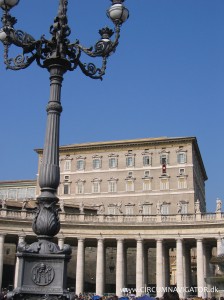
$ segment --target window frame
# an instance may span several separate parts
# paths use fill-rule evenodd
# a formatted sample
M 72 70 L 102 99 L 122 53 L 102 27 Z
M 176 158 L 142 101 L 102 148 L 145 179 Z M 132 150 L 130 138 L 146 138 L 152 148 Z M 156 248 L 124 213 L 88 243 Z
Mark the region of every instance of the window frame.
M 81 171 L 85 170 L 85 160 L 81 158 L 79 159 L 77 159 L 76 164 L 76 169 L 77 171 Z M 80 163 L 82 163 L 82 167 L 81 164 Z
M 64 164 L 64 171 L 71 171 L 71 159 L 65 159 Z
M 102 168 L 102 158 L 98 157 L 93 157 L 92 163 L 92 167 L 94 170 L 98 170 Z M 97 162 L 99 163 L 96 163 Z
M 166 178 L 160 178 L 160 190 L 169 190 L 170 189 L 169 184 L 169 178 L 165 177 Z
M 152 188 L 152 183 L 150 178 L 144 178 L 143 181 L 143 191 L 150 191 Z
M 134 192 L 135 190 L 135 188 L 134 179 L 131 179 L 127 180 L 126 178 L 126 192 Z
M 167 203 L 162 203 L 161 208 L 161 215 L 169 215 L 169 204 Z
M 117 191 L 117 180 L 116 179 L 112 179 L 108 181 L 108 192 L 111 193 L 116 193 Z
M 177 163 L 180 164 L 186 164 L 187 162 L 187 155 L 186 151 L 179 151 L 177 154 Z
M 76 182 L 76 194 L 79 195 L 84 194 L 84 187 L 85 181 L 79 180 Z
M 92 179 L 92 193 L 96 194 L 94 193 L 100 193 L 101 189 L 101 184 L 100 184 L 102 180 L 98 179 L 94 179 L 93 181 Z M 97 187 L 97 189 L 94 188 Z

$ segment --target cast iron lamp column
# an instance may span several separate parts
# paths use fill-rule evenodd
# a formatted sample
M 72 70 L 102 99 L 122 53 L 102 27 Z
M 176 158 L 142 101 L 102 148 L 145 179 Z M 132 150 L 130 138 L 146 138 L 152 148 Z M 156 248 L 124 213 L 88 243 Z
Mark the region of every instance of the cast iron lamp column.
M 119 41 L 121 25 L 127 20 L 129 13 L 123 4 L 124 0 L 111 0 L 112 4 L 107 12 L 107 16 L 111 19 L 115 26 L 115 37 L 114 41 L 111 40 L 114 31 L 107 27 L 102 28 L 99 32 L 101 37 L 94 47 L 87 48 L 82 46 L 78 40 L 71 43 L 68 38 L 71 32 L 68 24 L 67 15 L 68 0 L 59 0 L 59 5 L 58 12 L 53 24 L 50 28 L 51 39 L 47 40 L 43 35 L 39 40 L 35 40 L 31 35 L 26 33 L 21 30 L 16 30 L 14 27 L 18 20 L 10 15 L 10 9 L 18 4 L 20 0 L 0 0 L 0 6 L 3 11 L 2 21 L 3 26 L 0 32 L 0 39 L 4 46 L 4 61 L 7 69 L 15 70 L 19 70 L 27 68 L 35 61 L 39 66 L 48 70 L 50 74 L 50 98 L 47 107 L 47 124 L 44 148 L 43 153 L 43 159 L 40 170 L 39 182 L 41 193 L 37 200 L 37 210 L 32 227 L 35 234 L 37 235 L 38 241 L 30 245 L 23 243 L 19 245 L 17 255 L 19 259 L 18 286 L 9 296 L 12 299 L 69 299 L 69 295 L 66 291 L 66 269 L 71 251 L 70 246 L 66 245 L 61 249 L 51 240 L 60 230 L 60 224 L 58 213 L 57 204 L 59 200 L 56 194 L 60 181 L 59 156 L 59 137 L 60 115 L 62 111 L 61 100 L 61 91 L 63 76 L 67 71 L 72 71 L 79 67 L 84 74 L 89 77 L 95 79 L 101 79 L 105 73 L 107 60 L 110 55 L 115 51 Z M 83 53 L 93 58 L 98 57 L 102 57 L 102 64 L 100 68 L 96 67 L 93 63 L 85 63 L 81 62 L 81 54 Z M 14 45 L 23 51 L 14 58 L 9 58 L 9 48 Z M 62 267 L 63 273 L 58 272 Z

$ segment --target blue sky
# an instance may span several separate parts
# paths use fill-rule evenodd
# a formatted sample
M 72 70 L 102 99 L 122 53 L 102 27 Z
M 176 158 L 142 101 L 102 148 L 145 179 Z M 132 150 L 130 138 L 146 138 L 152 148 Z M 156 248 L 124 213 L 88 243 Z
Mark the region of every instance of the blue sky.
M 196 136 L 208 176 L 206 187 L 207 210 L 211 212 L 215 211 L 215 202 L 217 197 L 224 199 L 224 162 L 223 158 L 224 148 L 224 123 L 223 119 L 224 103 L 224 0 L 126 0 L 125 4 L 130 12 L 130 18 L 123 26 L 119 47 L 108 63 L 107 73 L 102 82 L 86 78 L 79 69 L 65 75 L 62 94 L 63 113 L 61 119 L 61 145 L 74 143 L 165 136 L 171 137 Z M 3 62 L 3 48 L 1 44 L 2 59 L 0 60 L 1 96 L 1 115 L 0 180 L 31 179 L 36 178 L 37 166 L 37 156 L 33 149 L 43 147 L 46 117 L 45 109 L 49 96 L 49 84 L 47 71 L 39 68 L 35 63 L 28 69 L 16 72 L 6 71 Z M 82 45 L 91 46 L 99 39 L 98 30 L 106 25 L 114 27 L 104 13 L 111 3 L 109 0 L 69 0 L 69 21 L 72 32 L 70 40 L 79 39 Z M 57 11 L 58 0 L 21 0 L 19 5 L 11 11 L 18 20 L 16 27 L 30 33 L 37 39 L 43 34 L 49 37 L 49 28 Z

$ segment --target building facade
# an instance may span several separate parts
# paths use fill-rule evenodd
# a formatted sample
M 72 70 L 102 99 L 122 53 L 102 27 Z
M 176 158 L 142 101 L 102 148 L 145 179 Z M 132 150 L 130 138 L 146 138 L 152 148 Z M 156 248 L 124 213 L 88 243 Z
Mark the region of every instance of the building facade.
M 61 231 L 57 237 L 59 246 L 63 247 L 64 242 L 71 245 L 73 252 L 68 268 L 68 286 L 75 288 L 77 294 L 87 292 L 94 292 L 99 295 L 107 293 L 115 293 L 120 296 L 128 292 L 139 295 L 147 293 L 161 297 L 166 288 L 176 286 L 182 299 L 192 294 L 204 298 L 217 294 L 218 283 L 210 280 L 215 277 L 220 278 L 218 269 L 210 264 L 211 257 L 224 252 L 222 244 L 224 219 L 221 200 L 218 199 L 216 213 L 206 213 L 205 184 L 207 177 L 196 139 L 192 137 L 185 138 L 164 138 L 94 143 L 64 146 L 60 148 L 61 183 L 59 187 Z M 15 266 L 14 276 L 7 278 L 4 269 L 14 266 L 16 246 L 19 241 L 33 242 L 35 238 L 31 226 L 35 196 L 29 198 L 31 187 L 37 196 L 40 190 L 36 181 L 0 182 L 0 197 L 2 204 L 0 211 L 0 282 L 5 286 L 17 282 L 17 270 Z M 40 167 L 42 156 L 42 149 L 38 149 L 39 162 Z M 23 191 L 24 198 L 18 196 L 25 185 L 26 193 Z M 10 195 L 17 195 L 12 200 Z
M 72 145 L 64 146 L 60 148 L 60 159 L 61 181 L 58 192 L 59 196 L 65 203 L 95 208 L 100 213 L 134 215 L 140 214 L 151 215 L 159 213 L 164 215 L 180 213 L 183 214 L 194 213 L 196 208 L 202 212 L 206 212 L 205 191 L 205 183 L 207 177 L 198 146 L 196 138 L 192 137 L 186 138 L 158 138 L 107 142 Z M 40 166 L 42 155 L 42 149 L 36 150 L 39 155 L 39 166 Z

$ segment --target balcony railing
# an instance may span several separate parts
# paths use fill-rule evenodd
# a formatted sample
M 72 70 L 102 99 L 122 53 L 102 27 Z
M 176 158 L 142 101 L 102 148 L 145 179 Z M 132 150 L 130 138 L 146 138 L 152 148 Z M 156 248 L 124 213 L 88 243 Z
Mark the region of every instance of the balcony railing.
M 218 212 L 220 213 L 203 213 L 189 214 L 163 215 L 122 215 L 124 214 L 116 215 L 104 215 L 106 214 L 98 215 L 86 214 L 64 213 L 60 213 L 60 219 L 63 224 L 68 222 L 73 223 L 107 223 L 116 225 L 120 223 L 129 224 L 137 224 L 141 223 L 146 224 L 152 224 L 159 223 L 163 224 L 180 223 L 195 223 L 199 222 L 204 223 L 209 223 L 224 222 L 224 213 Z M 24 220 L 31 221 L 35 215 L 34 211 L 30 210 L 26 210 L 0 209 L 0 220 L 3 219 Z

